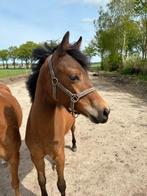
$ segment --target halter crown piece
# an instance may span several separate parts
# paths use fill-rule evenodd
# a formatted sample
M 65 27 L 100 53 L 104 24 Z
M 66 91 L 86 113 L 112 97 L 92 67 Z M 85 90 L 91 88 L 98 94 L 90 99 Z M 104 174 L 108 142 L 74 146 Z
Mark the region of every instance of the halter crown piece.
M 52 60 L 51 62 L 52 58 L 52 55 L 50 55 L 48 59 L 48 65 L 52 81 L 53 98 L 56 99 L 56 95 L 57 87 L 61 90 L 68 96 L 69 96 L 70 100 L 70 104 L 69 111 L 75 118 L 78 117 L 78 112 L 74 109 L 75 105 L 75 103 L 79 101 L 79 99 L 80 99 L 90 93 L 96 90 L 94 89 L 96 88 L 92 87 L 87 89 L 79 93 L 73 93 L 65 87 L 59 82 L 57 76 L 56 78 L 54 71 L 53 72 Z

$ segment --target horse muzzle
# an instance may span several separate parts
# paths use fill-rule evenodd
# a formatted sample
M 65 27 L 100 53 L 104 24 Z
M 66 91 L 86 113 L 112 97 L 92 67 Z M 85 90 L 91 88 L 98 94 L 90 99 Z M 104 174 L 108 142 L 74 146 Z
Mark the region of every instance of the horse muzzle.
M 104 110 L 98 111 L 96 116 L 96 112 L 92 114 L 92 113 L 88 115 L 90 116 L 88 116 L 92 122 L 97 124 L 100 123 L 106 123 L 108 121 L 108 117 L 110 113 L 110 109 L 108 108 L 104 108 Z

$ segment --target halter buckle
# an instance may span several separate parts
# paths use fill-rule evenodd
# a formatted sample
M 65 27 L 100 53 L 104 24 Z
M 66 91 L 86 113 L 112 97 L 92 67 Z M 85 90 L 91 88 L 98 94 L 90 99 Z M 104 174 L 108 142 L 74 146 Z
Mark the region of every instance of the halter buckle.
M 71 97 L 71 101 L 75 103 L 78 102 L 79 98 L 78 94 L 73 94 Z

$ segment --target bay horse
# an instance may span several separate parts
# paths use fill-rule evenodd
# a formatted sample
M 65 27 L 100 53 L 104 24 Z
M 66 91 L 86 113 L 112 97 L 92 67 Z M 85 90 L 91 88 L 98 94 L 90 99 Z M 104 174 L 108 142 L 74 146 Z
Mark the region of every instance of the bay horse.
M 2 84 L 0 84 L 0 157 L 9 163 L 12 179 L 11 185 L 12 183 L 12 187 L 15 191 L 15 196 L 20 196 L 19 187 L 18 169 L 19 163 L 19 153 L 21 142 L 21 140 L 19 130 L 22 120 L 22 111 L 20 106 L 18 102 L 14 96 L 12 94 L 10 90 L 6 85 Z
M 47 196 L 45 170 L 45 165 L 44 158 L 47 154 L 55 163 L 58 177 L 57 186 L 62 196 L 65 196 L 66 184 L 64 177 L 64 163 L 65 159 L 64 148 L 64 135 L 74 126 L 75 118 L 78 114 L 82 114 L 90 119 L 93 123 L 104 123 L 107 121 L 110 110 L 107 104 L 92 85 L 88 76 L 88 62 L 86 56 L 79 50 L 82 40 L 82 36 L 78 41 L 73 44 L 69 44 L 69 32 L 67 32 L 58 46 L 54 48 L 50 48 L 47 44 L 35 50 L 33 54 L 35 60 L 37 60 L 37 64 L 33 66 L 32 74 L 29 77 L 27 81 L 27 89 L 28 89 L 32 100 L 32 104 L 27 123 L 26 134 L 25 140 L 30 152 L 32 160 L 37 170 L 38 178 L 38 182 L 40 186 L 42 196 Z

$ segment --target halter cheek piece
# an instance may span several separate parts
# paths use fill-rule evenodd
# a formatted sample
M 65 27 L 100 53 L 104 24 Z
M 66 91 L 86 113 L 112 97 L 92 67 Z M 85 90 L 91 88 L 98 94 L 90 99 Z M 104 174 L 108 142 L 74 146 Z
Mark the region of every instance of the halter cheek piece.
M 78 116 L 78 112 L 74 109 L 75 105 L 75 103 L 79 101 L 79 99 L 80 99 L 90 93 L 96 90 L 95 89 L 94 87 L 93 87 L 85 90 L 79 93 L 75 93 L 75 94 L 70 91 L 66 88 L 59 82 L 57 77 L 56 77 L 54 72 L 53 70 L 52 61 L 51 63 L 52 56 L 53 55 L 51 55 L 48 60 L 48 65 L 52 81 L 52 82 L 53 98 L 56 99 L 56 93 L 57 87 L 63 91 L 68 97 L 69 95 L 70 100 L 70 104 L 69 111 L 74 117 L 77 117 Z

